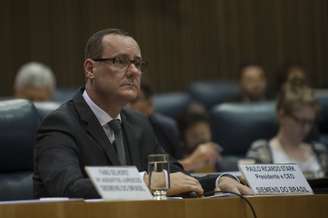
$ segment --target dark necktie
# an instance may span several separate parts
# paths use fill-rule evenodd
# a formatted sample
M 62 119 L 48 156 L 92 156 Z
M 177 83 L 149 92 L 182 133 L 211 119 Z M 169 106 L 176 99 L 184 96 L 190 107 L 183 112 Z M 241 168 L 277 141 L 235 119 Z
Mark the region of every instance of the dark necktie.
M 116 149 L 118 157 L 119 160 L 122 165 L 126 165 L 126 158 L 124 146 L 123 139 L 123 135 L 121 125 L 121 121 L 118 119 L 114 119 L 108 123 L 109 127 L 113 130 L 115 138 L 114 145 Z

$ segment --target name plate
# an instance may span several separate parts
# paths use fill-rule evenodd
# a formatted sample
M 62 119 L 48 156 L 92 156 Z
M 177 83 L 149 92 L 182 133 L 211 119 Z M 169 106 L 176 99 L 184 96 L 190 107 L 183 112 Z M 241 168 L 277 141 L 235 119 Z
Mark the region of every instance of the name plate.
M 130 166 L 126 167 L 85 167 L 86 171 L 97 190 L 103 199 L 110 200 L 148 200 L 152 199 L 152 195 L 146 185 L 143 179 L 135 166 Z
M 246 179 L 249 185 L 255 194 L 313 194 L 312 190 L 300 169 L 297 164 L 241 164 L 239 167 L 242 173 Z

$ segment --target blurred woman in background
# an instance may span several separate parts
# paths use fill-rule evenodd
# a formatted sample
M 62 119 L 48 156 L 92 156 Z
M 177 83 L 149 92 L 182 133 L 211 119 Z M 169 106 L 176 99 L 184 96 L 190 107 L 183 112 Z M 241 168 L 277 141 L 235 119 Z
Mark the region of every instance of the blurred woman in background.
M 282 88 L 277 100 L 277 116 L 279 124 L 279 129 L 277 135 L 268 141 L 263 140 L 259 140 L 253 143 L 247 154 L 247 157 L 253 159 L 258 163 L 263 163 L 267 164 L 272 163 L 297 163 L 307 178 L 321 177 L 327 174 L 327 169 L 328 155 L 327 150 L 324 145 L 307 143 L 304 141 L 306 137 L 310 132 L 314 124 L 319 111 L 319 104 L 315 98 L 313 90 L 305 84 L 305 77 L 297 73 L 293 73 L 288 76 L 287 81 Z

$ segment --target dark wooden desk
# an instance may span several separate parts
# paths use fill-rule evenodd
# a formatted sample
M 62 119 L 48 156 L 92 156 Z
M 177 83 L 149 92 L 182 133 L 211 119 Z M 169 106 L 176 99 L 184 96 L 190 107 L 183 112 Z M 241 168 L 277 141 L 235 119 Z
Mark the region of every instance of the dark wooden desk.
M 172 218 L 210 218 L 214 217 L 227 218 L 252 218 L 251 212 L 247 205 L 240 199 L 236 197 L 223 197 L 214 199 L 192 199 L 180 200 L 158 201 L 126 201 L 104 202 L 86 202 L 80 200 L 61 202 L 39 202 L 41 201 L 29 202 L 0 203 L 0 218 L 66 218 L 70 217 L 75 218 L 102 218 L 106 217 L 113 218 Z M 313 217 L 320 218 L 324 218 L 328 217 L 328 195 L 314 195 L 310 196 L 261 196 L 247 197 L 253 205 L 259 218 L 289 218 L 293 217 L 298 218 Z

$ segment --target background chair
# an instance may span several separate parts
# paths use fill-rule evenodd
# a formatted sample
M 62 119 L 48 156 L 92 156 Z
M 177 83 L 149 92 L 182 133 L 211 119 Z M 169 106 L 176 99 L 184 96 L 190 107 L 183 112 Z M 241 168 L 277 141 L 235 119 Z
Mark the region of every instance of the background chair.
M 174 119 L 181 113 L 185 111 L 192 100 L 189 94 L 184 92 L 171 92 L 173 93 L 162 94 L 158 94 L 154 96 L 154 103 L 155 111 L 161 113 Z
M 60 105 L 60 103 L 56 102 L 52 102 L 48 101 L 50 102 L 34 102 L 34 106 L 35 106 L 38 113 L 42 121 L 50 112 L 51 112 L 57 109 Z
M 228 101 L 236 98 L 240 95 L 240 91 L 238 82 L 234 81 L 225 80 L 222 80 L 218 81 L 199 81 L 191 83 L 188 89 L 188 91 L 192 97 L 192 98 L 201 103 L 205 105 L 204 106 L 208 108 L 208 109 L 215 105 L 220 104 L 228 100 Z
M 319 138 L 316 138 L 318 142 L 322 143 L 323 144 L 328 148 L 328 89 L 317 89 L 316 91 L 315 89 L 316 98 L 318 99 L 320 106 L 320 110 L 318 124 L 318 128 Z
M 321 134 L 325 134 L 328 135 L 328 89 L 322 89 L 320 90 L 316 90 L 316 97 L 318 100 L 320 104 L 319 125 L 319 129 Z
M 55 92 L 52 100 L 56 102 L 64 103 L 65 102 L 68 100 L 69 100 L 74 96 L 77 91 L 78 93 L 79 88 L 68 88 L 58 87 Z
M 240 103 L 225 103 L 215 107 L 210 111 L 210 115 L 212 123 L 214 141 L 220 144 L 224 148 L 223 155 L 230 155 L 244 157 L 252 142 L 259 139 L 269 139 L 273 137 L 277 130 L 277 125 L 275 108 L 275 104 L 272 102 L 263 102 L 261 103 L 254 103 L 250 104 Z
M 250 104 L 240 103 L 226 103 L 216 106 L 210 111 L 210 115 L 213 133 L 213 138 L 215 142 L 222 146 L 223 150 L 223 160 L 219 163 L 221 171 L 234 171 L 238 170 L 238 160 L 245 157 L 247 151 L 253 142 L 259 139 L 270 139 L 276 134 L 277 128 L 275 106 L 274 102 L 264 102 L 260 103 L 254 103 Z
M 7 200 L 14 200 L 33 199 L 33 193 L 32 176 L 33 172 L 33 146 L 35 142 L 36 131 L 40 124 L 40 118 L 33 104 L 27 100 L 18 99 L 12 100 L 0 101 L 0 201 Z

